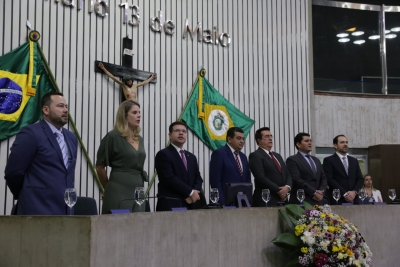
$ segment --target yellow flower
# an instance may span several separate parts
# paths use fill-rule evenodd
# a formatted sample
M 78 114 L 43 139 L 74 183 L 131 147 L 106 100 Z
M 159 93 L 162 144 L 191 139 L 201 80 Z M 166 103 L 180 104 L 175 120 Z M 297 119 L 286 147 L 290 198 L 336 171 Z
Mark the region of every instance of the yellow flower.
M 335 233 L 336 228 L 332 226 L 328 226 L 328 231 L 333 233 L 334 231 Z
M 326 216 L 326 214 L 325 213 L 321 213 L 320 216 L 321 218 L 325 218 Z
M 308 248 L 306 247 L 302 247 L 301 250 L 302 253 L 307 253 L 308 252 Z
M 341 253 L 338 254 L 338 259 L 343 259 L 344 255 Z
M 349 249 L 348 248 L 346 252 L 348 256 L 352 257 L 354 255 L 352 251 Z
M 338 252 L 340 250 L 339 247 L 335 246 L 333 246 L 332 249 L 333 252 Z

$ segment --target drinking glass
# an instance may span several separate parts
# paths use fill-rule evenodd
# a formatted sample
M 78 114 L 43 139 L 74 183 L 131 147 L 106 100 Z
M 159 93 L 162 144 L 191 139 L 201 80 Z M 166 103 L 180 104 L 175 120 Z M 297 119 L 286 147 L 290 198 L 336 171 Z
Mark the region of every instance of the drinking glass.
M 75 205 L 77 200 L 76 189 L 74 188 L 68 188 L 65 190 L 64 197 L 65 202 L 69 207 L 69 216 L 71 213 L 71 208 Z
M 303 200 L 304 202 L 305 196 L 304 189 L 298 189 L 297 192 L 297 198 L 302 205 Z
M 139 206 L 139 211 L 141 211 L 141 205 L 144 203 L 145 199 L 145 194 L 144 187 L 136 187 L 135 190 L 135 200 L 136 202 Z
M 361 188 L 358 193 L 358 195 L 362 202 L 363 202 L 366 197 L 366 192 L 364 188 Z
M 270 190 L 268 189 L 263 189 L 262 192 L 262 198 L 263 200 L 266 204 L 267 207 L 267 204 L 271 197 L 270 192 Z
M 396 197 L 396 193 L 395 189 L 389 189 L 388 193 L 389 197 L 392 201 L 393 203 L 393 201 Z
M 336 201 L 337 206 L 338 204 L 338 200 L 339 200 L 341 196 L 340 191 L 339 189 L 333 189 L 333 197 Z
M 216 203 L 217 203 L 219 199 L 219 195 L 218 188 L 211 188 L 210 191 L 210 198 L 211 202 L 215 204 Z

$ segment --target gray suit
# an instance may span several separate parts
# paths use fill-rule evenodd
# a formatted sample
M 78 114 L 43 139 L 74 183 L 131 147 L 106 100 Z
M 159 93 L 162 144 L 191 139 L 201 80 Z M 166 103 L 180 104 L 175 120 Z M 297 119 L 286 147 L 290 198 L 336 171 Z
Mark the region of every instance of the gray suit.
M 290 199 L 290 203 L 300 203 L 297 199 L 297 189 L 304 189 L 305 195 L 305 201 L 313 205 L 318 203 L 312 199 L 316 190 L 324 190 L 324 193 L 326 193 L 327 183 L 327 179 L 324 173 L 323 168 L 318 158 L 311 156 L 311 157 L 315 164 L 316 168 L 316 173 L 312 170 L 310 165 L 300 152 L 295 155 L 291 156 L 286 160 L 286 164 L 289 171 L 293 180 L 293 184 L 292 191 Z M 322 199 L 318 204 L 328 204 L 328 201 L 326 199 Z
M 280 201 L 280 198 L 277 193 L 281 190 L 278 188 L 287 185 L 292 186 L 292 180 L 287 168 L 281 156 L 277 153 L 273 152 L 273 154 L 280 164 L 281 165 L 282 173 L 280 173 L 273 160 L 262 148 L 258 148 L 257 150 L 249 155 L 249 163 L 250 169 L 254 177 L 255 186 L 255 190 L 253 196 L 253 207 L 265 207 L 265 203 L 262 199 L 261 193 L 263 189 L 269 189 L 271 193 L 271 198 L 269 202 L 268 201 L 268 206 L 276 206 L 278 201 Z

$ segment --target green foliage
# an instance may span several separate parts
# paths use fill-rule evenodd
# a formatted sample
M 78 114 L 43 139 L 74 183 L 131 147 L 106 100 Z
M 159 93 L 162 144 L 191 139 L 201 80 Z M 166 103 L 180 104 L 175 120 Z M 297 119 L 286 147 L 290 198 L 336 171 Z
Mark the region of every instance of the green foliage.
M 293 233 L 282 233 L 273 239 L 272 242 L 273 243 L 277 246 L 283 248 L 291 250 L 301 247 L 303 244 L 299 238 Z

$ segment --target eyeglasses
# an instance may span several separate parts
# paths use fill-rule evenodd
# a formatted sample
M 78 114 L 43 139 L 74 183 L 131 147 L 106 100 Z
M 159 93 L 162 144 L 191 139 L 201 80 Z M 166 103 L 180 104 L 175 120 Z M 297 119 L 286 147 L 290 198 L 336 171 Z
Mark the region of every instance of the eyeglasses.
M 185 134 L 186 132 L 187 134 L 187 130 L 181 129 L 174 129 L 173 132 L 178 133 L 180 133 L 181 132 Z
M 271 138 L 272 140 L 273 136 L 274 135 L 264 135 L 263 138 L 267 139 Z

